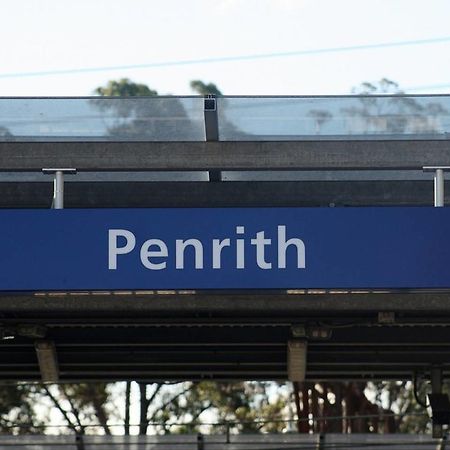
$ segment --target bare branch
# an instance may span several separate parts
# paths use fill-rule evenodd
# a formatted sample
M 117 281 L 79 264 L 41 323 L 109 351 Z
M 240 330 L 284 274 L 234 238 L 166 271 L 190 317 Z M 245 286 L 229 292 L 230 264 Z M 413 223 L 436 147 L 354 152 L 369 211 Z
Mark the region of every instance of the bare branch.
M 50 391 L 46 385 L 44 385 L 43 388 L 48 397 L 50 398 L 54 405 L 61 413 L 65 419 L 70 428 L 77 433 L 79 431 L 76 426 L 77 425 L 73 424 L 68 415 L 66 410 L 62 407 L 57 399 L 53 395 Z

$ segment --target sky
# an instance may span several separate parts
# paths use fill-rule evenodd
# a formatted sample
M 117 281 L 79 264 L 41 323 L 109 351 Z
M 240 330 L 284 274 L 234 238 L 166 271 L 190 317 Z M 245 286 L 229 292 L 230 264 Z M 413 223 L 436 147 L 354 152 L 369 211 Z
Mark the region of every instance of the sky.
M 106 84 L 108 80 L 126 77 L 134 81 L 144 83 L 161 94 L 192 95 L 189 83 L 193 78 L 215 83 L 226 95 L 320 95 L 347 94 L 364 81 L 375 82 L 385 77 L 395 81 L 408 93 L 450 93 L 450 0 L 146 0 L 0 0 L 0 43 L 0 96 L 90 96 L 96 87 Z

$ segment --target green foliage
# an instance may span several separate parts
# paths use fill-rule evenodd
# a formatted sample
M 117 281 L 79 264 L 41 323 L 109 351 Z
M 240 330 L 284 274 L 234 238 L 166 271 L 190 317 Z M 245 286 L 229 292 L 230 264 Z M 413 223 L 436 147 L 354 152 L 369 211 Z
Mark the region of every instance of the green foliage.
M 285 424 L 271 424 L 257 423 L 257 421 L 262 422 L 282 419 L 285 406 L 285 398 L 281 395 L 275 395 L 275 400 L 269 399 L 269 388 L 276 390 L 277 385 L 274 383 L 252 382 L 221 383 L 208 381 L 210 382 L 202 382 L 195 386 L 189 393 L 189 403 L 194 403 L 200 399 L 202 402 L 202 409 L 209 409 L 214 412 L 218 422 L 229 423 L 240 422 L 240 425 L 233 425 L 233 429 L 245 432 L 250 431 L 273 431 L 282 429 Z
M 214 83 L 204 83 L 203 81 L 199 80 L 193 80 L 190 82 L 190 86 L 193 91 L 200 95 L 214 95 L 219 96 L 223 95 L 222 93 Z
M 108 407 L 112 399 L 108 388 L 108 384 L 104 383 L 71 383 L 73 384 L 49 385 L 35 385 L 35 397 L 45 398 L 51 402 L 51 408 L 58 410 L 68 427 L 66 430 L 71 430 L 82 434 L 86 432 L 85 425 L 98 425 L 98 427 L 87 429 L 95 434 L 102 430 L 106 434 L 111 434 L 108 424 L 108 420 L 114 417 L 114 412 Z
M 41 420 L 37 415 L 34 406 L 33 392 L 28 385 L 18 383 L 16 384 L 0 386 L 0 432 L 7 434 L 39 434 L 42 430 L 39 426 L 43 424 Z
M 269 432 L 282 431 L 286 424 L 281 421 L 285 416 L 285 412 L 287 400 L 283 387 L 274 383 L 246 382 L 222 383 L 210 381 L 190 382 L 173 385 L 150 385 L 146 398 L 153 397 L 153 401 L 148 406 L 146 430 L 150 429 L 155 432 L 176 434 L 197 432 L 206 429 L 212 433 L 226 432 L 227 427 L 234 432 L 256 432 L 260 431 Z M 276 392 L 270 399 L 269 391 Z M 158 396 L 154 398 L 154 392 L 158 390 Z M 218 425 L 203 425 L 206 422 Z M 154 423 L 163 424 L 157 427 Z
M 117 81 L 113 80 L 109 81 L 106 86 L 96 88 L 94 92 L 100 96 L 113 96 L 130 97 L 118 101 L 114 99 L 108 100 L 97 98 L 90 100 L 93 105 L 104 112 L 107 119 L 108 135 L 122 139 L 139 140 L 166 140 L 175 135 L 181 136 L 188 140 L 195 137 L 195 128 L 187 114 L 183 103 L 176 97 L 170 97 L 163 98 L 157 97 L 157 91 L 151 89 L 145 85 L 135 83 L 126 78 Z M 142 97 L 155 97 L 150 101 Z
M 148 96 L 156 96 L 158 95 L 157 91 L 150 89 L 147 85 L 143 84 L 135 83 L 125 77 L 117 81 L 113 80 L 108 81 L 107 85 L 103 87 L 97 87 L 94 92 L 96 95 L 105 96 L 120 96 L 125 97 Z
M 370 389 L 374 390 L 376 394 L 376 398 L 375 402 L 384 410 L 396 414 L 395 418 L 392 418 L 395 432 L 420 434 L 430 431 L 430 419 L 424 407 L 418 404 L 414 396 L 413 383 L 409 381 L 399 381 L 397 382 L 380 382 L 371 384 Z M 418 396 L 426 402 L 426 395 L 429 389 L 426 383 L 422 383 L 419 387 Z

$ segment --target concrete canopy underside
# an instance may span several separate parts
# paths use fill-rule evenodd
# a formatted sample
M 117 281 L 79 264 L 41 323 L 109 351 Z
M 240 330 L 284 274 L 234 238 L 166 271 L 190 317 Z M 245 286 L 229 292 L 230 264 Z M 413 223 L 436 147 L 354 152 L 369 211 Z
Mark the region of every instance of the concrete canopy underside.
M 279 292 L 245 293 L 152 293 L 142 292 L 86 293 L 54 293 L 34 295 L 4 296 L 0 297 L 1 322 L 4 335 L 15 339 L 3 340 L 0 346 L 0 380 L 40 380 L 40 374 L 34 346 L 37 338 L 30 334 L 30 325 L 40 325 L 45 334 L 44 339 L 55 343 L 61 381 L 86 380 L 136 380 L 267 379 L 285 380 L 287 376 L 287 344 L 299 326 L 308 335 L 307 380 L 396 380 L 411 379 L 415 371 L 426 373 L 432 365 L 441 364 L 445 378 L 450 376 L 449 293 L 319 293 L 288 294 Z M 312 331 L 317 328 L 328 331 L 325 339 L 313 337 Z

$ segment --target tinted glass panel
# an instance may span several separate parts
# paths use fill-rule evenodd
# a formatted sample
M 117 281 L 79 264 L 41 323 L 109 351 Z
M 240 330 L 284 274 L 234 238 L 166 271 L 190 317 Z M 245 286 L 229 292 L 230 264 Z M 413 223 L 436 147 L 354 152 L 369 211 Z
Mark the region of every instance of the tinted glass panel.
M 0 98 L 0 141 L 146 141 L 201 141 L 205 139 L 202 98 L 183 97 L 111 98 L 95 97 L 91 98 Z
M 304 97 L 226 97 L 218 99 L 219 129 L 220 140 L 312 140 L 337 139 L 342 140 L 365 139 L 446 139 L 450 137 L 450 96 L 394 96 Z

